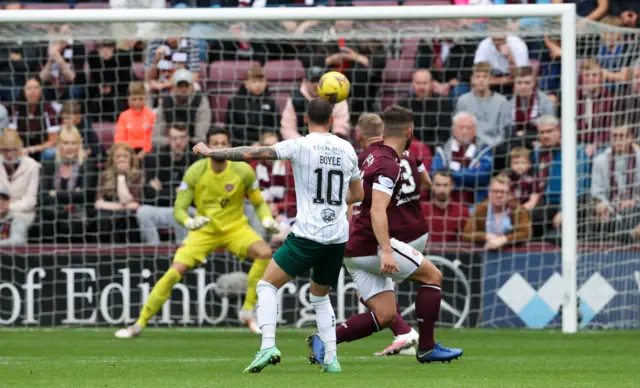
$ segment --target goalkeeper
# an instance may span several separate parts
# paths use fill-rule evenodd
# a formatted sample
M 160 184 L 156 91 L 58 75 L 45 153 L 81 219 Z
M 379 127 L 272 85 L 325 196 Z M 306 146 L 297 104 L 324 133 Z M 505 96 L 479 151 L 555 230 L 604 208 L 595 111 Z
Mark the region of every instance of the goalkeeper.
M 254 261 L 248 275 L 248 287 L 244 304 L 240 317 L 254 333 L 261 333 L 255 318 L 254 310 L 257 300 L 256 285 L 263 275 L 272 256 L 271 248 L 249 225 L 243 211 L 244 196 L 250 199 L 266 231 L 271 234 L 278 232 L 278 224 L 273 220 L 268 205 L 263 201 L 254 170 L 245 162 L 217 161 L 207 158 L 198 161 L 189 167 L 184 176 L 174 207 L 174 218 L 189 230 L 189 234 L 177 250 L 171 267 L 155 285 L 135 324 L 115 333 L 117 338 L 130 338 L 138 336 L 153 316 L 158 312 L 169 297 L 175 284 L 179 282 L 187 271 L 203 263 L 206 257 L 219 248 L 223 248 L 241 258 L 251 257 Z M 211 130 L 207 136 L 209 148 L 221 149 L 230 147 L 229 133 L 223 130 Z M 186 211 L 193 201 L 196 207 L 196 216 L 192 219 Z

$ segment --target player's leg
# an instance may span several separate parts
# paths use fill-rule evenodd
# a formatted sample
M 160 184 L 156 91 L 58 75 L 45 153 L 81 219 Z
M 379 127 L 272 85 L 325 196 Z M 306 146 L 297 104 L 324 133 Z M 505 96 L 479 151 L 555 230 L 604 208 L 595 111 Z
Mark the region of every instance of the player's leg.
M 240 313 L 240 319 L 245 322 L 252 332 L 260 335 L 260 330 L 256 320 L 255 312 L 254 312 L 258 298 L 256 288 L 259 281 L 263 276 L 272 257 L 272 249 L 253 228 L 248 226 L 225 236 L 225 244 L 228 251 L 240 257 L 247 257 L 254 260 L 248 274 L 247 291 L 243 305 L 243 309 Z
M 154 286 L 145 304 L 141 310 L 139 318 L 134 325 L 120 330 L 115 333 L 115 336 L 119 338 L 130 338 L 138 336 L 147 325 L 148 321 L 158 312 L 169 298 L 173 288 L 189 270 L 201 264 L 211 251 L 216 250 L 217 242 L 205 233 L 198 231 L 191 231 L 176 253 L 172 264 L 168 271 L 162 276 Z

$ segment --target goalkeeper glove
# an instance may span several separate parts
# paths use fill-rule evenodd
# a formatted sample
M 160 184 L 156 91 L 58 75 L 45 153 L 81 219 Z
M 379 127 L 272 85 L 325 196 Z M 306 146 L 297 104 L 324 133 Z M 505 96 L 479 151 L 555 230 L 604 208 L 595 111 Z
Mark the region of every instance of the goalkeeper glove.
M 195 216 L 197 217 L 187 219 L 184 223 L 185 228 L 189 230 L 196 230 L 201 228 L 211 221 L 208 217 L 200 216 Z
M 278 223 L 272 218 L 265 218 L 262 222 L 262 224 L 267 233 L 272 235 L 277 234 L 280 232 L 280 228 Z

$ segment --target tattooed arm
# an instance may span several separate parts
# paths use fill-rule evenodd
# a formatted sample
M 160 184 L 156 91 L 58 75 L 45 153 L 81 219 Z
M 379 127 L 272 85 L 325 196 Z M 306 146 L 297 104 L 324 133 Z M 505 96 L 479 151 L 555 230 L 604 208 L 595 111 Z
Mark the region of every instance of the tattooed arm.
M 262 160 L 274 160 L 278 159 L 276 149 L 273 147 L 240 147 L 212 150 L 203 143 L 199 143 L 192 150 L 197 154 L 209 157 L 215 160 L 245 161 Z

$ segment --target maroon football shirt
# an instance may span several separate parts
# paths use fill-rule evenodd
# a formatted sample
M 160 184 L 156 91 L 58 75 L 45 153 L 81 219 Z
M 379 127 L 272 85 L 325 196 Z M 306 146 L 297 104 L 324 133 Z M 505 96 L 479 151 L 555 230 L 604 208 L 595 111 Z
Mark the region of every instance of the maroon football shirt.
M 360 204 L 354 205 L 352 218 L 350 224 L 350 234 L 345 253 L 345 257 L 353 257 L 377 255 L 378 243 L 372 228 L 370 213 L 373 190 L 375 189 L 389 193 L 392 198 L 388 209 L 393 209 L 396 204 L 396 198 L 400 189 L 399 180 L 401 171 L 399 158 L 394 149 L 380 142 L 372 144 L 359 155 L 359 166 L 361 173 L 364 192 L 364 199 Z
M 407 243 L 411 242 L 415 240 L 428 232 L 426 221 L 422 213 L 420 200 L 421 194 L 420 185 L 421 187 L 420 175 L 422 171 L 425 171 L 425 167 L 410 150 L 405 151 L 400 160 L 401 174 L 398 183 L 400 187 L 396 199 L 396 206 L 388 211 L 390 236 L 400 241 Z

